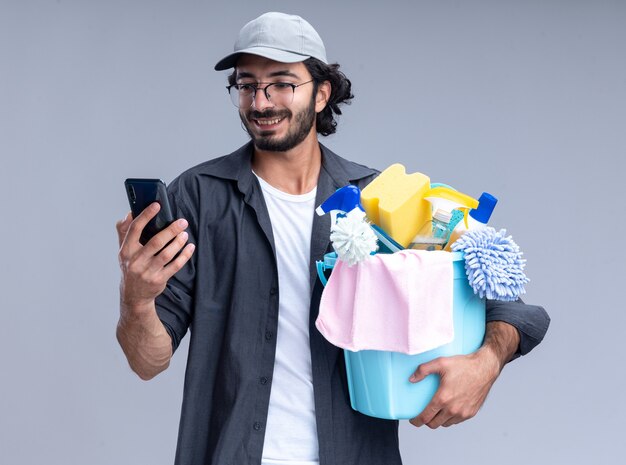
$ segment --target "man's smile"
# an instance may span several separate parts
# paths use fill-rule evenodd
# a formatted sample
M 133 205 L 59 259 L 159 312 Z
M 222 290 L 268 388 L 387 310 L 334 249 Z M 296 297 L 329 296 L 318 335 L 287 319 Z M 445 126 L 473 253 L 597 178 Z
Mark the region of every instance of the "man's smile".
M 274 117 L 276 118 L 268 119 L 253 119 L 253 120 L 257 125 L 262 126 L 271 126 L 276 125 L 281 122 L 284 118 L 285 117 Z
M 247 120 L 255 126 L 258 129 L 264 132 L 278 129 L 281 124 L 284 120 L 288 120 L 291 115 L 290 111 L 281 111 L 271 110 L 263 113 L 254 110 L 247 113 Z

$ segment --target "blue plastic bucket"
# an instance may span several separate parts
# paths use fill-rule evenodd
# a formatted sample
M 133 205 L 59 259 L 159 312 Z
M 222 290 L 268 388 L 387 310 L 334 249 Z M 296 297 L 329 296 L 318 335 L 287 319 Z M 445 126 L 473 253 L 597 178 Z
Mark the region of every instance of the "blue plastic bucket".
M 453 252 L 454 277 L 453 298 L 454 340 L 448 344 L 421 354 L 409 355 L 403 353 L 386 351 L 366 350 L 355 352 L 344 350 L 351 404 L 353 409 L 369 416 L 387 419 L 410 419 L 420 414 L 433 397 L 439 385 L 439 375 L 431 374 L 418 383 L 411 383 L 409 379 L 419 365 L 442 356 L 450 356 L 473 353 L 482 345 L 485 332 L 485 300 L 477 297 L 468 282 L 464 267 L 464 260 L 461 253 Z

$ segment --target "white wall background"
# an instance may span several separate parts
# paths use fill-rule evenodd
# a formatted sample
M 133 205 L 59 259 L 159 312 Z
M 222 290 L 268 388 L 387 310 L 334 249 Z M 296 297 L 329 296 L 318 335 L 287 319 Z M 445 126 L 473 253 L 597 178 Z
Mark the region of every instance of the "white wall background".
M 122 179 L 133 176 L 173 178 L 187 167 L 233 150 L 247 140 L 224 89 L 226 72 L 213 72 L 214 62 L 230 51 L 240 26 L 264 11 L 279 10 L 307 17 L 324 38 L 330 60 L 338 61 L 353 82 L 356 99 L 340 119 L 339 132 L 324 142 L 347 158 L 382 169 L 395 161 L 476 196 L 486 189 L 502 199 L 491 222 L 510 231 L 528 258 L 528 302 L 544 305 L 553 319 L 546 341 L 534 352 L 506 368 L 478 416 L 460 426 L 432 431 L 401 423 L 401 447 L 404 463 L 537 464 L 615 463 L 624 455 L 623 420 L 625 413 L 623 267 L 624 193 L 622 177 L 626 152 L 626 2 L 614 0 L 338 2 L 238 1 L 56 1 L 0 0 L 0 242 L 3 265 L 0 269 L 0 352 L 3 356 L 0 384 L 0 462 L 10 464 L 169 464 L 173 462 L 187 346 L 184 342 L 169 370 L 147 384 L 131 373 L 115 339 L 119 275 L 114 224 L 127 210 Z

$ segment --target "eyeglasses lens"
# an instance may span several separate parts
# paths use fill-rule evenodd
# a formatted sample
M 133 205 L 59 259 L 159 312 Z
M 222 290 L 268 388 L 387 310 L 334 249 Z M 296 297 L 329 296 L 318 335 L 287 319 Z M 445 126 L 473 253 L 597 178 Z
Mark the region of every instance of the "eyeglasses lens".
M 234 86 L 230 87 L 229 91 L 232 102 L 237 108 L 247 108 L 252 106 L 257 94 L 265 92 L 264 97 L 268 99 L 272 104 L 282 106 L 287 106 L 293 101 L 294 91 L 293 86 L 282 83 L 272 83 L 263 88 L 258 88 L 254 86 Z

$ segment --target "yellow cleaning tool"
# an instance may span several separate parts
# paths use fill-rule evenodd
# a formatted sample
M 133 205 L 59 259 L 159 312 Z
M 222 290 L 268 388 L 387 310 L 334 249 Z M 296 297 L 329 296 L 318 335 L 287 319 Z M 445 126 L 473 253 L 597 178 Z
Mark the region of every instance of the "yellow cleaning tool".
M 430 203 L 424 199 L 424 195 L 430 188 L 430 178 L 421 173 L 406 174 L 405 166 L 397 163 L 390 166 L 361 191 L 361 203 L 365 210 L 368 218 L 404 247 L 407 247 L 422 225 L 432 218 Z
M 464 215 L 464 223 L 467 228 L 467 215 L 470 209 L 474 209 L 478 207 L 479 201 L 470 196 L 462 193 L 451 188 L 442 186 L 429 189 L 424 195 L 424 199 L 427 200 L 431 203 L 433 212 L 439 209 L 443 209 L 444 211 L 451 212 L 456 209 L 463 211 Z

